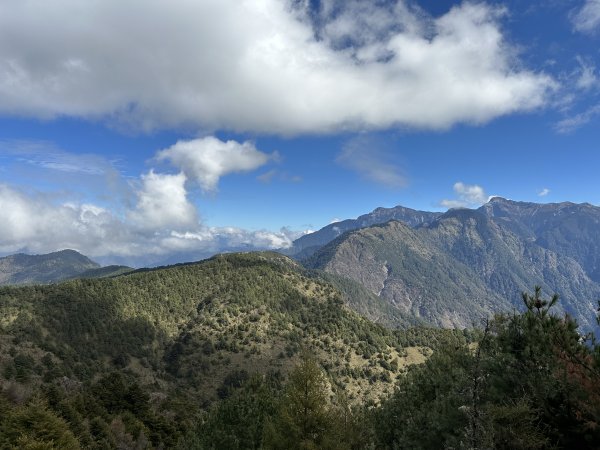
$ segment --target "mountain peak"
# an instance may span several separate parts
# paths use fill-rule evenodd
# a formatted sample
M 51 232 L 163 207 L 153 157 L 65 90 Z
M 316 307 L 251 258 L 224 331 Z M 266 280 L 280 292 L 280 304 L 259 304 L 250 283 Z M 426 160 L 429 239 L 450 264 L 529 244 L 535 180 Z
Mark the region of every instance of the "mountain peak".
M 89 270 L 100 268 L 100 265 L 75 250 L 70 249 L 66 249 L 46 254 L 36 255 L 30 255 L 21 253 L 0 258 L 0 284 L 27 284 L 52 283 L 74 277 Z

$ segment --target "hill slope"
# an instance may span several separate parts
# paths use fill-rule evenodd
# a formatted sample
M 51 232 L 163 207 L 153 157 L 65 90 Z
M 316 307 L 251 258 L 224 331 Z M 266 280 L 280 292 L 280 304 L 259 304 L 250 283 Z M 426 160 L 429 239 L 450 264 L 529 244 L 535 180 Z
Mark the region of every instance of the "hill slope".
M 352 402 L 376 401 L 392 392 L 394 380 L 411 364 L 422 362 L 429 352 L 422 344 L 434 345 L 435 340 L 462 336 L 431 330 L 392 332 L 361 317 L 346 306 L 340 293 L 332 284 L 308 272 L 289 258 L 273 253 L 224 254 L 203 262 L 151 270 L 142 270 L 114 278 L 73 280 L 59 284 L 0 288 L 0 382 L 4 391 L 20 398 L 40 390 L 53 393 L 48 402 L 68 420 L 78 440 L 98 446 L 98 429 L 104 429 L 106 436 L 117 436 L 123 427 L 136 437 L 142 429 L 156 447 L 162 442 L 168 446 L 202 417 L 202 409 L 224 397 L 238 382 L 253 373 L 272 379 L 283 379 L 296 363 L 301 349 L 308 349 L 327 372 L 332 391 L 343 390 Z
M 99 269 L 100 265 L 91 260 L 85 256 L 73 250 L 64 250 L 56 252 L 42 255 L 35 255 L 17 254 L 0 258 L 0 285 L 15 284 L 39 284 L 55 282 L 74 277 L 89 270 Z

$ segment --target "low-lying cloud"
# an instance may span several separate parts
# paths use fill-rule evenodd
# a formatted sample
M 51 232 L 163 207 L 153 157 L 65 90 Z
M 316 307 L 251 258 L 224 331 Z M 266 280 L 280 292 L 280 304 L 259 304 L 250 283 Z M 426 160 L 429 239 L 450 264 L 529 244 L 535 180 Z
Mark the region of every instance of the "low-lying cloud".
M 159 159 L 166 159 L 179 171 L 175 173 L 161 173 L 152 169 L 129 183 L 132 201 L 103 207 L 93 203 L 62 199 L 60 193 L 53 194 L 31 193 L 0 182 L 0 210 L 5 211 L 0 222 L 0 255 L 22 251 L 32 253 L 44 253 L 70 248 L 107 263 L 118 262 L 138 266 L 198 259 L 224 251 L 272 249 L 289 247 L 294 239 L 303 233 L 283 228 L 277 231 L 263 230 L 247 230 L 236 227 L 210 227 L 202 222 L 195 203 L 189 197 L 189 183 L 198 183 L 206 190 L 215 189 L 219 178 L 231 173 L 256 169 L 269 160 L 270 156 L 260 151 L 250 144 L 233 141 L 223 142 L 213 136 L 200 140 L 182 141 L 158 154 Z M 69 160 L 67 152 L 62 152 L 65 161 Z M 60 172 L 64 168 L 49 167 Z M 210 149 L 218 149 L 214 155 Z

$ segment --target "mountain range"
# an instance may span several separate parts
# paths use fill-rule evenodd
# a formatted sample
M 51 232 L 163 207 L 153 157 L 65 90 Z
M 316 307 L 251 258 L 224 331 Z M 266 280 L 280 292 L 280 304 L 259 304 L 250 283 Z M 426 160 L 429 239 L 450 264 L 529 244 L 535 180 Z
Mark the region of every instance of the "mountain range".
M 539 205 L 496 198 L 477 209 L 454 209 L 444 213 L 427 213 L 401 208 L 381 209 L 345 225 L 349 228 L 340 234 L 330 227 L 304 246 L 296 244 L 297 260 L 275 252 L 249 252 L 217 255 L 201 262 L 134 270 L 124 267 L 102 267 L 73 250 L 35 256 L 17 255 L 1 259 L 4 283 L 36 285 L 0 286 L 0 448 L 262 448 L 261 441 L 271 442 L 273 429 L 288 434 L 287 407 L 314 397 L 336 423 L 328 426 L 332 445 L 311 448 L 378 448 L 364 442 L 379 440 L 397 442 L 379 448 L 443 448 L 437 437 L 422 447 L 423 431 L 445 424 L 437 433 L 429 431 L 426 437 L 459 434 L 453 447 L 458 448 L 469 421 L 469 405 L 475 404 L 474 389 L 499 396 L 493 403 L 479 402 L 488 414 L 497 414 L 496 442 L 502 442 L 503 429 L 518 429 L 517 437 L 532 437 L 529 427 L 519 428 L 524 420 L 547 425 L 543 405 L 557 405 L 579 420 L 585 435 L 589 423 L 599 423 L 587 409 L 597 406 L 597 362 L 592 366 L 594 377 L 586 375 L 592 356 L 570 322 L 556 319 L 541 302 L 555 291 L 562 296 L 559 313 L 571 314 L 588 330 L 594 329 L 595 302 L 600 296 L 597 267 L 599 208 L 568 203 Z M 571 379 L 580 377 L 586 403 L 572 410 L 564 398 L 576 400 Z M 530 290 L 538 283 L 546 295 L 529 297 L 528 312 L 521 315 L 511 311 L 523 308 L 519 293 Z M 573 434 L 571 423 L 549 410 L 554 423 L 550 429 Z M 491 324 L 494 337 L 483 331 L 481 320 L 498 312 L 509 312 Z M 541 393 L 537 404 L 520 403 L 523 381 L 531 387 L 526 402 L 535 400 L 530 391 Z M 561 381 L 567 383 L 558 391 L 572 397 L 547 397 L 546 392 L 555 392 Z M 320 386 L 316 396 L 306 397 L 316 384 Z M 405 220 L 386 219 L 399 211 Z M 348 440 L 353 431 L 359 435 L 351 446 Z M 555 361 L 564 361 L 571 377 Z M 268 444 L 263 448 L 294 448 Z M 476 341 L 483 352 L 472 352 Z M 561 448 L 589 448 L 572 444 Z M 496 448 L 520 448 L 509 444 Z
M 396 220 L 401 221 L 412 227 L 431 222 L 442 214 L 437 212 L 419 211 L 401 206 L 397 206 L 392 208 L 378 208 L 370 213 L 362 215 L 355 219 L 348 219 L 332 223 L 315 232 L 302 236 L 294 241 L 292 246 L 288 249 L 282 251 L 287 254 L 300 259 L 310 256 L 324 245 L 346 232 L 371 226 L 387 222 L 391 220 Z
M 401 208 L 405 221 L 393 220 L 348 231 L 332 239 L 331 226 L 318 232 L 311 242 L 322 242 L 321 246 L 310 246 L 309 257 L 303 244 L 311 235 L 303 237 L 296 255 L 308 267 L 355 280 L 382 300 L 400 310 L 403 315 L 446 327 L 469 327 L 496 312 L 510 310 L 521 306 L 520 292 L 539 284 L 545 291 L 561 295 L 561 310 L 577 319 L 584 330 L 595 328 L 595 312 L 600 294 L 599 272 L 600 260 L 600 208 L 587 204 L 560 203 L 556 204 L 540 204 L 520 202 L 495 197 L 478 209 L 452 209 L 443 214 L 432 214 Z M 396 207 L 360 217 L 360 222 L 373 224 L 392 215 Z M 349 226 L 358 226 L 358 219 Z
M 574 316 L 586 331 L 596 328 L 594 316 L 600 294 L 600 208 L 587 204 L 562 203 L 544 204 L 520 202 L 495 197 L 478 209 L 452 209 L 444 213 L 413 210 L 405 207 L 379 208 L 368 214 L 334 223 L 296 240 L 291 248 L 281 251 L 300 261 L 306 268 L 318 270 L 346 295 L 348 305 L 371 320 L 394 327 L 417 323 L 448 327 L 470 327 L 497 312 L 521 307 L 520 292 L 539 284 L 546 292 L 558 293 L 562 298 L 558 311 Z M 94 278 L 115 276 L 134 270 L 125 266 L 102 266 L 72 249 L 44 255 L 18 254 L 0 258 L 0 284 L 36 284 L 53 283 L 74 278 Z

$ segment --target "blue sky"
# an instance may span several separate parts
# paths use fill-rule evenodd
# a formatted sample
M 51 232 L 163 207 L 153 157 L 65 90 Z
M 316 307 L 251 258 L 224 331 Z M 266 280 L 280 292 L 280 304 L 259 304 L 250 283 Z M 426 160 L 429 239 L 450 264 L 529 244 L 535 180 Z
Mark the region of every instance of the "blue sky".
M 494 194 L 522 201 L 600 203 L 598 172 L 600 165 L 600 0 L 557 0 L 541 2 L 362 1 L 206 0 L 196 2 L 118 1 L 24 0 L 0 4 L 0 207 L 6 216 L 0 225 L 0 253 L 26 252 L 39 253 L 72 247 L 103 262 L 123 262 L 136 265 L 195 259 L 226 249 L 284 247 L 301 233 L 384 206 L 402 205 L 427 211 L 459 206 L 477 207 Z M 64 23 L 65 10 L 72 20 Z

